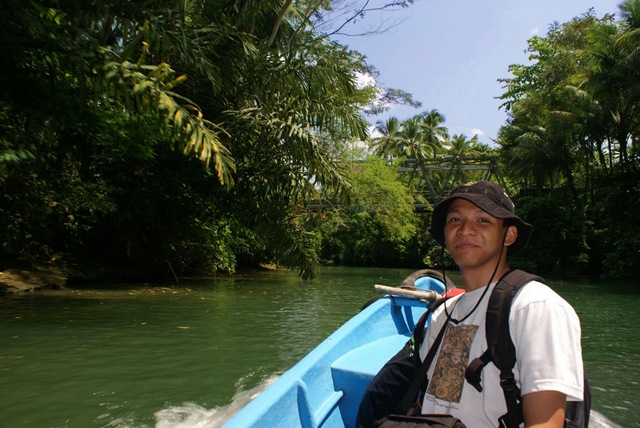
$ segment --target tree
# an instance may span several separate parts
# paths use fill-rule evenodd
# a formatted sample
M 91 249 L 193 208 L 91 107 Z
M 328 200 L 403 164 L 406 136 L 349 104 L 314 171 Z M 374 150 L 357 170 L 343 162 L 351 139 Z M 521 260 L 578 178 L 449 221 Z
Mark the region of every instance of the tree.
M 574 175 L 579 173 L 578 167 L 585 164 L 581 159 L 591 159 L 590 145 L 584 143 L 585 135 L 585 121 L 593 111 L 591 103 L 584 102 L 585 96 L 573 84 L 574 76 L 582 71 L 581 52 L 588 44 L 587 33 L 598 21 L 590 11 L 581 18 L 575 18 L 568 23 L 551 26 L 546 38 L 534 37 L 529 40 L 529 51 L 537 62 L 529 66 L 511 67 L 512 72 L 517 73 L 514 78 L 505 80 L 507 90 L 501 98 L 507 101 L 502 105 L 510 111 L 509 123 L 500 132 L 505 162 L 512 167 L 517 176 L 523 179 L 530 178 L 539 190 L 545 185 L 556 184 L 559 177 L 570 190 L 576 207 L 582 206 Z
M 541 207 L 531 211 L 533 224 L 545 224 L 551 220 L 545 211 L 557 211 L 552 220 L 563 219 L 553 237 L 552 227 L 542 226 L 541 242 L 557 242 L 570 236 L 576 259 L 562 253 L 540 262 L 549 268 L 554 263 L 562 269 L 570 264 L 579 265 L 589 260 L 591 266 L 600 266 L 601 260 L 607 260 L 602 266 L 609 272 L 616 275 L 628 268 L 629 260 L 619 256 L 636 243 L 635 233 L 624 237 L 615 233 L 613 225 L 608 219 L 621 215 L 633 219 L 636 206 L 628 204 L 621 208 L 619 186 L 610 187 L 613 182 L 627 183 L 624 191 L 627 196 L 636 190 L 629 183 L 637 181 L 637 159 L 633 147 L 638 131 L 638 71 L 637 54 L 640 40 L 637 36 L 637 18 L 640 2 L 631 0 L 622 3 L 623 21 L 615 22 L 609 14 L 598 20 L 591 11 L 566 23 L 553 25 L 545 38 L 535 37 L 529 40 L 529 51 L 536 62 L 526 66 L 512 66 L 513 79 L 507 79 L 503 106 L 509 113 L 508 123 L 500 131 L 500 142 L 503 159 L 508 166 L 507 173 L 539 191 L 536 200 L 526 202 L 529 207 Z
M 443 144 L 448 138 L 447 128 L 443 124 L 446 118 L 435 109 L 412 117 L 400 123 L 397 118 L 391 117 L 385 122 L 378 122 L 376 129 L 382 136 L 373 139 L 372 143 L 375 153 L 380 156 L 386 156 L 393 159 L 398 158 L 415 159 L 420 161 L 434 156 L 442 150 Z
M 448 139 L 448 130 L 444 125 L 446 119 L 438 110 L 433 109 L 429 111 L 422 113 L 420 117 L 422 118 L 421 129 L 423 134 L 422 138 L 428 147 L 434 157 L 442 148 L 443 142 Z
M 418 115 L 411 118 L 403 122 L 401 131 L 402 145 L 400 148 L 402 156 L 408 159 L 415 159 L 419 161 L 427 158 L 430 146 L 425 137 L 422 126 L 423 122 L 422 117 Z
M 373 143 L 374 153 L 378 156 L 387 158 L 391 160 L 394 159 L 401 150 L 402 142 L 401 134 L 402 128 L 400 121 L 394 116 L 393 116 L 384 121 L 378 121 L 374 129 L 377 132 L 382 135 L 374 139 Z
M 640 112 L 637 107 L 640 94 L 639 72 L 640 60 L 637 52 L 640 45 L 640 2 L 636 0 L 628 0 L 619 5 L 625 19 L 621 22 L 600 22 L 589 31 L 589 44 L 584 50 L 583 55 L 588 67 L 576 79 L 599 105 L 609 124 L 609 140 L 614 139 L 619 147 L 619 161 L 624 166 L 630 162 L 628 143 L 636 137 L 640 126 Z
M 35 260 L 63 251 L 78 255 L 89 254 L 121 266 L 148 266 L 149 271 L 161 272 L 169 266 L 193 266 L 198 258 L 210 258 L 201 264 L 232 270 L 236 263 L 228 254 L 246 252 L 258 259 L 272 260 L 300 269 L 303 276 L 312 276 L 315 265 L 315 248 L 304 225 L 304 203 L 322 187 L 346 196 L 349 188 L 340 161 L 343 141 L 365 138 L 366 124 L 359 112 L 373 94 L 356 86 L 356 73 L 367 68 L 363 57 L 317 33 L 308 17 L 328 6 L 327 2 L 283 2 L 279 1 L 241 2 L 155 1 L 114 6 L 109 0 L 80 4 L 11 1 L 0 19 L 1 82 L 10 88 L 0 96 L 0 128 L 10 130 L 2 140 L 0 159 L 11 159 L 0 166 L 0 213 L 6 242 L 1 257 L 7 261 L 26 256 Z
M 453 173 L 450 178 L 454 183 L 463 183 L 482 178 L 482 177 L 478 171 L 470 171 L 470 174 L 463 170 L 463 166 L 462 162 L 465 157 L 472 156 L 472 152 L 475 152 L 477 147 L 479 147 L 477 135 L 469 139 L 463 134 L 458 135 L 454 135 L 448 143 L 447 156 L 451 157 L 454 164 L 455 171 Z
M 419 228 L 420 220 L 414 213 L 414 205 L 412 193 L 400 180 L 394 166 L 388 165 L 384 159 L 369 157 L 366 161 L 355 164 L 350 176 L 353 187 L 353 202 L 341 209 L 325 211 L 316 217 L 322 232 L 323 246 L 322 257 L 341 263 L 363 265 L 399 265 L 419 262 L 420 243 L 425 240 L 426 230 Z
M 453 135 L 449 143 L 450 145 L 447 151 L 448 155 L 459 158 L 467 156 L 474 147 L 478 145 L 478 138 L 475 134 L 471 139 L 467 139 L 467 137 L 463 134 L 459 135 Z

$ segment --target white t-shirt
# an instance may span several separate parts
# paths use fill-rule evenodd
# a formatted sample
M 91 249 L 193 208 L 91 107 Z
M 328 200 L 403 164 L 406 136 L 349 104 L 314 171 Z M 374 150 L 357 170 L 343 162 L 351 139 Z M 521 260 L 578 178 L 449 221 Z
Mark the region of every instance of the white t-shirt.
M 513 300 L 509 321 L 511 337 L 515 346 L 517 359 L 513 374 L 523 396 L 532 392 L 551 390 L 563 392 L 569 401 L 581 401 L 583 397 L 583 366 L 580 339 L 581 335 L 579 319 L 571 306 L 548 286 L 534 281 L 521 288 Z M 469 363 L 487 349 L 485 327 L 485 319 L 488 302 L 495 283 L 492 283 L 477 309 L 468 318 L 458 325 L 449 323 L 440 348 L 428 371 L 429 383 L 422 407 L 422 413 L 442 413 L 454 415 L 469 427 L 498 427 L 498 418 L 507 412 L 504 395 L 500 386 L 499 371 L 492 362 L 482 370 L 482 382 L 483 392 L 479 392 L 465 380 L 465 371 Z M 444 305 L 453 319 L 463 319 L 473 308 L 484 291 L 484 287 L 451 299 L 436 309 L 432 316 L 420 354 L 423 360 L 447 318 Z

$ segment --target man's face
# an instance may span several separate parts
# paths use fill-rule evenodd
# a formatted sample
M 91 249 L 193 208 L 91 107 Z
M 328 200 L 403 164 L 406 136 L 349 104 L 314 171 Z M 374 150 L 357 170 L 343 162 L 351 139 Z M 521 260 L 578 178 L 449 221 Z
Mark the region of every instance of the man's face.
M 498 219 L 490 215 L 469 201 L 462 199 L 454 199 L 449 208 L 447 215 L 444 229 L 445 243 L 447 249 L 458 266 L 462 269 L 466 269 L 486 267 L 495 268 L 499 260 L 503 243 L 509 245 L 514 242 L 517 235 L 517 229 L 512 226 L 505 230 L 503 219 Z

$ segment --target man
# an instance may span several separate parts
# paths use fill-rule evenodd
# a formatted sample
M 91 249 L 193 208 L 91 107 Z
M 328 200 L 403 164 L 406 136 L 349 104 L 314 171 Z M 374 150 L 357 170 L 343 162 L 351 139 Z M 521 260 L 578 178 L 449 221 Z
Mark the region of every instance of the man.
M 499 371 L 493 364 L 487 364 L 482 373 L 482 392 L 478 391 L 465 380 L 465 371 L 470 362 L 486 350 L 485 316 L 490 293 L 495 285 L 510 269 L 507 262 L 507 255 L 513 255 L 525 247 L 533 229 L 515 214 L 515 207 L 508 195 L 496 184 L 482 181 L 468 185 L 460 186 L 434 208 L 430 232 L 436 241 L 445 247 L 459 268 L 465 293 L 442 304 L 433 314 L 419 355 L 423 360 L 441 329 L 447 322 L 446 332 L 437 355 L 428 371 L 429 384 L 422 405 L 422 413 L 446 413 L 457 417 L 469 427 L 498 427 L 498 418 L 506 413 L 507 409 L 500 382 Z M 571 306 L 543 283 L 532 281 L 520 289 L 514 298 L 509 320 L 511 337 L 516 349 L 517 361 L 513 372 L 523 397 L 524 427 L 563 427 L 565 400 L 581 401 L 583 396 L 583 375 L 579 319 Z

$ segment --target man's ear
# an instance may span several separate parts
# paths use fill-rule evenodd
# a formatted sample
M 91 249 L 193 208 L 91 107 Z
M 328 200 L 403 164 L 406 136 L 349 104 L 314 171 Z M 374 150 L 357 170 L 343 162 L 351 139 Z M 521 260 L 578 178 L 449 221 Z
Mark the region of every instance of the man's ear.
M 513 244 L 517 239 L 518 235 L 518 230 L 516 226 L 508 226 L 506 233 L 505 240 L 505 246 L 509 246 Z

